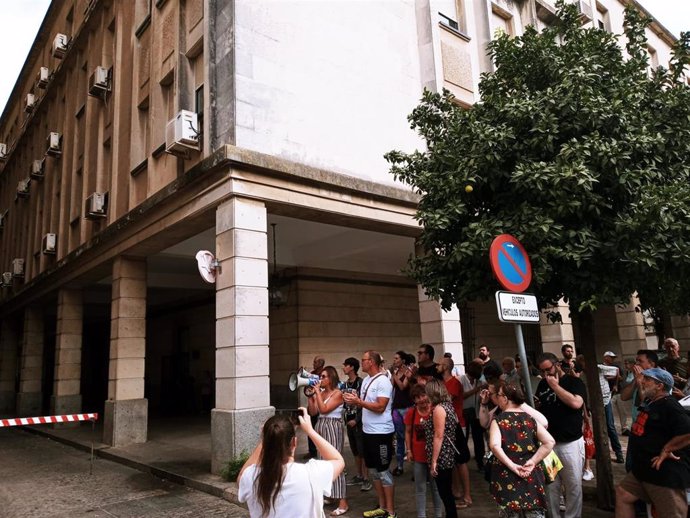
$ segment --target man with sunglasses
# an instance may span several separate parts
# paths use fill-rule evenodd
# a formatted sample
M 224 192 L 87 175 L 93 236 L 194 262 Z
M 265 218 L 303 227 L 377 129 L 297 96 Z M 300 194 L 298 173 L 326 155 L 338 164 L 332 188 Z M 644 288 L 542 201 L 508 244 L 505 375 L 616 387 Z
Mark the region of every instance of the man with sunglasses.
M 554 450 L 562 462 L 563 468 L 558 474 L 555 481 L 546 487 L 547 497 L 547 505 L 550 515 L 555 517 L 560 516 L 559 502 L 562 490 L 564 487 L 566 505 L 564 518 L 579 518 L 582 513 L 582 476 L 585 453 L 582 433 L 583 423 L 583 408 L 586 392 L 585 384 L 578 378 L 564 373 L 557 357 L 551 353 L 542 353 L 537 360 L 537 365 L 543 377 L 536 389 L 535 398 L 539 409 L 549 421 L 549 431 L 556 441 Z

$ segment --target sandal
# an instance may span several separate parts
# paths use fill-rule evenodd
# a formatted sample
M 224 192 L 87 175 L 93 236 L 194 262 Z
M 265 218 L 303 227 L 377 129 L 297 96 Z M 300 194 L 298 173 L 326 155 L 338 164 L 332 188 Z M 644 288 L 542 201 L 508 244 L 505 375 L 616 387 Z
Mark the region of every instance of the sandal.
M 468 501 L 463 498 L 461 498 L 456 501 L 456 509 L 464 509 L 472 506 L 473 502 L 472 501 Z
M 345 508 L 345 509 L 338 507 L 337 509 L 333 510 L 330 514 L 330 516 L 339 516 L 344 514 L 348 512 L 349 510 L 349 508 Z

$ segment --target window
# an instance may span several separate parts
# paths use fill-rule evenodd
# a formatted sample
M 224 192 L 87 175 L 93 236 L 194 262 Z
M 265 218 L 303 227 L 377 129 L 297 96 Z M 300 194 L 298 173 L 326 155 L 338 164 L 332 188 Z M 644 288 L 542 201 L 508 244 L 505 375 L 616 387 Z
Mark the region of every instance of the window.
M 492 3 L 491 28 L 494 35 L 499 31 L 514 37 L 513 16 L 507 11 Z
M 609 16 L 608 10 L 602 5 L 597 2 L 596 7 L 596 15 L 595 26 L 598 28 L 607 32 L 611 32 Z

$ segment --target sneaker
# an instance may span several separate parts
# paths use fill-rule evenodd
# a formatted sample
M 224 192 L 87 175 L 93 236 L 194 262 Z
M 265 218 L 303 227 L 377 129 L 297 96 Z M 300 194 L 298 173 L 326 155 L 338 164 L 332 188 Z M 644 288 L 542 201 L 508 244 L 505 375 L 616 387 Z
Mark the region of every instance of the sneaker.
M 589 481 L 594 479 L 594 475 L 592 471 L 590 469 L 586 469 L 583 473 L 582 479 L 586 481 Z
M 370 491 L 373 487 L 372 482 L 368 479 L 366 479 L 362 481 L 362 482 L 360 490 L 364 492 L 365 491 Z
M 358 475 L 354 475 L 347 484 L 348 486 L 362 484 L 362 483 L 364 480 L 363 478 Z
M 397 518 L 397 513 L 393 514 L 387 513 L 386 518 Z
M 364 511 L 362 514 L 363 518 L 387 518 L 389 515 L 387 511 L 379 507 L 369 511 Z
M 403 474 L 404 473 L 403 468 L 402 468 L 398 466 L 396 468 L 391 471 L 393 472 L 391 472 L 393 476 L 399 476 Z
M 614 462 L 620 464 L 626 463 L 625 462 L 625 458 L 622 456 L 617 456 Z

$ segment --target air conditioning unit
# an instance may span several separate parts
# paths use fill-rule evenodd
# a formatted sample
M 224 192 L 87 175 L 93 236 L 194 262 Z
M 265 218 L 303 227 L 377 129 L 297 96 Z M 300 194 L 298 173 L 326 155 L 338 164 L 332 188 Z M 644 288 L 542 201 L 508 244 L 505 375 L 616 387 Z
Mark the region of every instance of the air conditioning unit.
M 95 219 L 105 218 L 107 214 L 108 193 L 103 193 L 94 192 L 85 200 L 84 219 L 94 220 Z
M 19 181 L 17 185 L 17 196 L 20 197 L 25 198 L 29 197 L 30 193 L 30 178 L 26 178 Z
M 198 118 L 196 113 L 182 109 L 176 116 L 176 117 L 168 122 L 166 126 L 166 152 L 175 155 L 186 155 L 190 151 L 199 151 L 199 139 Z
M 30 178 L 38 180 L 44 178 L 45 174 L 45 159 L 35 160 L 32 163 L 30 174 Z
M 12 276 L 15 278 L 24 278 L 24 258 L 16 258 L 12 260 Z
M 49 83 L 50 77 L 50 70 L 46 67 L 41 67 L 37 75 L 36 80 L 36 85 L 38 88 L 45 89 Z
M 36 98 L 34 94 L 30 93 L 29 92 L 26 96 L 24 107 L 24 111 L 27 113 L 31 112 L 35 106 L 36 102 Z
M 8 155 L 7 154 L 7 144 L 5 143 L 0 143 L 0 160 L 6 160 Z
M 99 97 L 110 91 L 110 77 L 109 70 L 106 68 L 101 66 L 97 66 L 89 79 L 89 95 L 95 96 Z
M 581 23 L 588 23 L 592 21 L 592 9 L 590 3 L 586 0 L 576 0 L 575 4 L 580 14 L 580 19 Z
M 55 37 L 53 41 L 52 48 L 52 56 L 59 59 L 62 59 L 66 53 L 68 49 L 69 43 L 69 36 L 59 33 Z
M 48 255 L 56 255 L 57 235 L 54 233 L 48 233 L 43 236 L 42 243 L 42 253 Z
M 12 287 L 13 281 L 13 279 L 12 272 L 4 272 L 2 275 L 2 279 L 1 284 L 2 282 L 2 287 Z
M 51 132 L 47 138 L 47 143 L 48 147 L 46 153 L 48 155 L 52 156 L 57 157 L 61 156 L 62 151 L 61 147 L 62 141 L 62 137 L 60 133 L 55 132 Z

